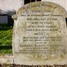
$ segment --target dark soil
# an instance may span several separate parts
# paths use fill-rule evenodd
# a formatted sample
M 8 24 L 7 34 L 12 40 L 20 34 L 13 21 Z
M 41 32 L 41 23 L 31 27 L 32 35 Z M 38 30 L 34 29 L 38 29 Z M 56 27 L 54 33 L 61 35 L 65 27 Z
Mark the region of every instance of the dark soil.
M 0 67 L 67 67 L 67 65 L 22 65 L 10 64 L 0 64 Z

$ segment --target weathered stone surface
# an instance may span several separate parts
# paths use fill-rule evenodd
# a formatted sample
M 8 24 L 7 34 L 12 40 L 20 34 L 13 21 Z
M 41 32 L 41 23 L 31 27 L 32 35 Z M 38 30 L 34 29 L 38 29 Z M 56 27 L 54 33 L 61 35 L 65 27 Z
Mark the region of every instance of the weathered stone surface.
M 13 55 L 0 55 L 0 64 L 13 64 L 14 63 L 13 60 L 14 59 Z M 1 66 L 0 65 L 0 67 L 1 67 Z
M 66 12 L 64 8 L 54 3 L 48 2 L 34 2 L 36 3 L 31 3 L 24 6 L 19 9 L 17 13 L 14 17 L 14 26 L 13 41 L 13 46 L 14 58 L 14 62 L 17 64 L 23 64 L 30 65 L 34 64 L 32 65 L 36 65 L 41 64 L 39 65 L 46 64 L 53 64 L 57 63 L 55 64 L 67 63 L 66 61 L 65 63 L 66 59 L 64 62 L 64 57 L 66 57 L 66 51 L 67 53 L 66 46 L 67 48 L 66 43 L 66 23 L 65 19 L 66 15 Z M 62 62 L 61 60 L 62 58 Z

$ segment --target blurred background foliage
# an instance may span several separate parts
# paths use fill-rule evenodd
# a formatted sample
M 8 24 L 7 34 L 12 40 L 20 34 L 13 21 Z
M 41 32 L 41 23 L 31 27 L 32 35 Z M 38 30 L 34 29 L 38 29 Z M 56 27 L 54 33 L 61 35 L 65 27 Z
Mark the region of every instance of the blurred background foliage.
M 8 54 L 6 53 L 12 53 L 12 28 L 14 27 L 7 25 L 9 24 L 0 24 L 0 54 L 6 54 L 4 53 Z

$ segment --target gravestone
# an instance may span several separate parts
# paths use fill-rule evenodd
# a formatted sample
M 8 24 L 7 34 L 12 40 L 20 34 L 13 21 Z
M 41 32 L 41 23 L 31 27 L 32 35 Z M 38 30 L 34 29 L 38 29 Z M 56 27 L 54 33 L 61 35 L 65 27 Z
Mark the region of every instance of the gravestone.
M 7 24 L 8 22 L 8 16 L 5 14 L 0 14 L 0 24 Z
M 9 26 L 13 26 L 13 23 L 14 21 L 10 15 L 6 14 L 0 14 L 0 24 L 8 24 Z
M 59 5 L 51 2 L 36 2 L 32 3 L 25 5 L 19 9 L 16 15 L 14 17 L 13 15 L 14 21 L 14 26 L 13 30 L 14 28 L 13 37 L 13 49 L 14 59 L 14 63 L 18 64 L 33 65 L 40 65 L 49 64 L 53 64 L 57 63 L 55 64 L 67 63 L 67 62 L 62 61 L 64 57 L 65 56 L 66 56 L 67 47 L 66 44 L 66 20 L 65 22 L 66 13 L 65 9 Z M 62 60 L 57 60 L 60 58 L 62 58 Z

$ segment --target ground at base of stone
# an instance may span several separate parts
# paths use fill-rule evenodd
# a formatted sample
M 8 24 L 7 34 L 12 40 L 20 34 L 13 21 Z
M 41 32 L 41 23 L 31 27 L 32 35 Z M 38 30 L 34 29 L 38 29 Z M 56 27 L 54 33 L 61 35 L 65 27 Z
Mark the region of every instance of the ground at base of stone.
M 22 65 L 10 64 L 0 64 L 0 67 L 67 67 L 67 65 Z

